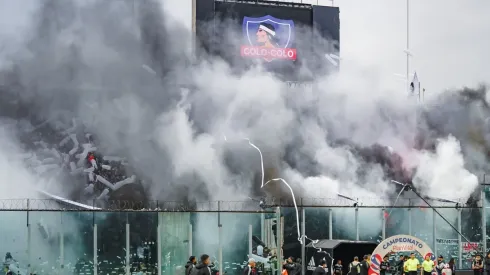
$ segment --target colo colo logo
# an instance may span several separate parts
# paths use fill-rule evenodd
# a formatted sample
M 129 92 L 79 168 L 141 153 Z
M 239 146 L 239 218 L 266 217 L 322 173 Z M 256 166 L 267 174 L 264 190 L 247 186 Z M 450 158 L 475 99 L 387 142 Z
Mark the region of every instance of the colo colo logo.
M 296 49 L 290 47 L 294 40 L 294 22 L 291 20 L 286 20 L 278 19 L 268 15 L 263 17 L 256 18 L 248 17 L 244 17 L 242 25 L 245 43 L 247 45 L 241 45 L 241 56 L 253 58 L 261 58 L 268 62 L 277 59 L 296 60 L 297 54 Z

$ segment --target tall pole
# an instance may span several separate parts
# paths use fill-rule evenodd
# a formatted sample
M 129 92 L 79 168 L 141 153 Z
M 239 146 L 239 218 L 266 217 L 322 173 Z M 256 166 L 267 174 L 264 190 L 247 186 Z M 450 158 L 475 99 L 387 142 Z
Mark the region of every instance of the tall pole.
M 188 241 L 188 253 L 189 257 L 193 255 L 193 228 L 192 224 L 189 224 Z
M 301 241 L 302 239 L 301 246 L 301 275 L 305 275 L 305 267 L 304 263 L 306 262 L 305 243 L 306 240 L 305 235 L 305 212 L 306 212 L 304 207 L 302 207 L 302 211 L 301 230 Z
M 163 224 L 162 217 L 162 213 L 158 212 L 157 215 L 158 224 L 157 229 L 157 275 L 162 275 L 162 222 Z
M 219 274 L 224 274 L 223 271 L 223 249 L 222 244 L 223 246 L 222 232 L 221 215 L 220 211 L 221 205 L 220 201 L 218 201 L 218 241 L 219 245 L 218 250 L 219 272 Z
M 412 235 L 412 213 L 411 208 L 408 208 L 408 235 Z M 409 207 L 411 207 L 410 205 Z
M 406 83 L 407 95 L 411 94 L 410 93 L 410 84 L 409 73 L 410 75 L 409 66 L 410 53 L 409 50 L 410 45 L 409 42 L 409 0 L 406 0 L 406 80 L 407 82 Z
M 481 212 L 482 218 L 482 226 L 481 224 L 482 232 L 482 242 L 483 252 L 486 253 L 487 251 L 487 241 L 486 243 L 487 235 L 487 231 L 486 210 L 486 200 L 485 191 L 486 187 L 484 184 L 481 189 L 481 204 L 482 208 Z
M 31 249 L 32 251 L 31 243 L 31 239 L 32 235 L 31 234 L 31 230 L 30 215 L 29 211 L 30 207 L 30 201 L 31 200 L 27 199 L 27 241 L 27 249 L 28 271 L 29 273 L 32 272 L 31 265 Z
M 59 212 L 61 213 L 61 217 L 60 223 L 61 221 L 60 236 L 59 234 L 60 240 L 60 274 L 64 274 L 64 237 L 63 216 L 63 212 Z
M 458 234 L 458 267 L 461 268 L 462 266 L 463 261 L 462 258 L 462 239 L 461 235 Z M 461 232 L 462 228 L 462 209 L 458 208 L 457 210 L 458 212 L 458 216 L 457 220 L 458 224 L 457 223 L 459 232 Z
M 251 224 L 249 224 L 248 231 L 248 257 L 251 258 L 253 253 L 253 228 Z
M 329 240 L 332 240 L 333 238 L 333 211 L 334 210 L 330 209 L 328 211 L 328 221 L 329 225 L 328 223 L 329 233 Z
M 267 243 L 265 239 L 266 234 L 265 231 L 265 213 L 261 213 L 261 221 L 260 225 L 261 231 L 260 230 L 261 236 L 262 237 L 260 237 L 263 242 Z
M 98 250 L 97 232 L 98 230 L 97 225 L 98 224 L 94 223 L 93 228 L 93 255 L 94 271 L 94 275 L 97 275 L 98 273 L 98 254 L 97 256 Z
M 282 244 L 281 215 L 280 207 L 276 207 L 276 217 L 277 221 L 276 226 L 277 248 L 277 254 L 276 252 L 278 265 L 277 268 L 277 274 L 280 275 L 282 274 L 282 266 L 283 262 L 282 249 Z
M 359 241 L 360 239 L 359 232 L 360 234 L 359 229 L 359 210 L 357 206 L 356 205 L 355 212 L 355 219 L 356 235 L 356 240 Z
M 386 217 L 385 212 L 386 214 L 386 209 L 383 209 L 382 212 L 382 240 L 386 239 Z
M 436 223 L 437 225 L 436 218 L 436 213 L 434 209 L 433 211 L 433 251 L 437 256 L 437 244 L 436 240 L 437 236 L 437 230 Z
M 130 275 L 131 274 L 130 271 L 130 226 L 128 218 L 128 213 L 126 213 L 126 252 L 125 263 L 126 275 Z

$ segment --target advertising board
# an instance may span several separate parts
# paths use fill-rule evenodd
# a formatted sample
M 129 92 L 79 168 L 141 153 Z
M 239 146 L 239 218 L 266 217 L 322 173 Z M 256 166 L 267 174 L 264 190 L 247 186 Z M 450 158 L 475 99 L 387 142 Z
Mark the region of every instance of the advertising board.
M 244 59 L 244 62 L 250 61 L 261 62 L 265 68 L 277 71 L 288 67 L 292 68 L 301 63 L 301 57 L 310 51 L 310 43 L 298 43 L 299 40 L 306 41 L 311 40 L 312 10 L 307 4 L 302 7 L 277 6 L 265 3 L 261 3 L 219 2 L 215 2 L 215 9 L 221 24 L 230 20 L 236 24 L 239 40 L 238 45 L 234 45 L 232 52 Z
M 428 256 L 433 260 L 435 260 L 435 256 L 431 249 L 425 242 L 420 239 L 413 236 L 407 235 L 395 235 L 384 240 L 379 244 L 373 252 L 371 256 L 371 264 L 369 268 L 368 275 L 380 275 L 380 265 L 383 260 L 384 256 L 394 253 L 403 252 L 409 252 L 416 251 L 424 258 Z

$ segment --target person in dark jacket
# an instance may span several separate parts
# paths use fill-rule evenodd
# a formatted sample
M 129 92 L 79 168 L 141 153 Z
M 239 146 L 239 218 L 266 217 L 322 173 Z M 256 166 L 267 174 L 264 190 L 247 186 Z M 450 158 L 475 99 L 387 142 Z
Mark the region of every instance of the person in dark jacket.
M 326 275 L 326 262 L 325 260 L 321 260 L 320 263 L 320 265 L 313 271 L 312 275 Z
M 452 275 L 455 275 L 456 273 L 456 268 L 455 259 L 453 258 L 451 258 L 448 264 L 449 264 L 449 266 L 452 272 Z M 487 256 L 488 258 L 488 255 Z
M 488 275 L 490 275 L 490 251 L 485 258 L 484 264 L 484 268 L 487 274 Z
M 296 272 L 296 266 L 294 262 L 294 258 L 293 257 L 289 257 L 283 265 L 283 269 L 285 269 L 287 271 L 288 275 L 298 275 L 294 272 Z
M 210 262 L 210 258 L 209 255 L 205 254 L 203 254 L 200 258 L 201 262 L 194 267 L 198 270 L 197 275 L 212 275 L 211 269 L 209 266 Z
M 300 275 L 302 272 L 302 266 L 301 259 L 299 258 L 296 259 L 295 268 L 295 274 Z
M 369 261 L 368 263 L 369 257 L 370 256 L 366 255 L 363 257 L 363 261 L 360 264 L 360 275 L 368 275 L 369 265 Z
M 196 258 L 195 256 L 191 256 L 190 258 L 189 256 L 189 261 L 187 262 L 185 266 L 186 270 L 186 275 L 190 275 L 192 270 L 195 266 L 196 262 Z
M 389 271 L 390 268 L 389 259 L 388 255 L 385 255 L 382 262 L 381 261 L 380 268 L 380 275 L 386 275 L 386 272 Z
M 404 255 L 400 255 L 399 260 L 396 264 L 396 271 L 398 275 L 403 275 L 404 273 L 404 267 L 405 257 Z

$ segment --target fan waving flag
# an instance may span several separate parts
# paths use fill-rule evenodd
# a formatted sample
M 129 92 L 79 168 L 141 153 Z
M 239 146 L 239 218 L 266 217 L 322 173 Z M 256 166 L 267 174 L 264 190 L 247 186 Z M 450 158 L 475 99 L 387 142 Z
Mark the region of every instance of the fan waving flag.
M 410 84 L 410 90 L 412 95 L 419 95 L 420 93 L 420 83 L 418 79 L 417 73 L 415 71 L 414 77 L 411 83 Z

